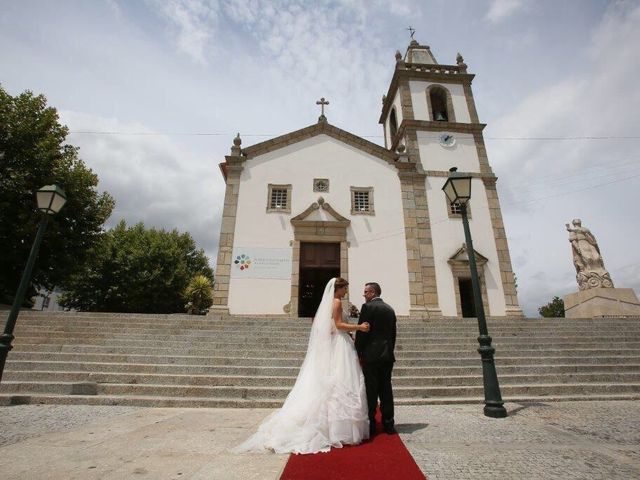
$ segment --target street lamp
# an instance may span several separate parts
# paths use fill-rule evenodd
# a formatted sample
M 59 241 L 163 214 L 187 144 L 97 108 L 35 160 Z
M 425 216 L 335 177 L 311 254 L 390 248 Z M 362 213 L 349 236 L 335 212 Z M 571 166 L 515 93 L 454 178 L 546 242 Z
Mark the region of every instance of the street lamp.
M 0 381 L 1 381 L 8 352 L 12 349 L 12 342 L 14 338 L 13 332 L 20 308 L 24 299 L 25 294 L 30 281 L 32 271 L 45 230 L 50 217 L 58 212 L 66 202 L 66 194 L 61 188 L 55 185 L 48 185 L 37 191 L 36 194 L 38 209 L 43 213 L 32 248 L 9 314 L 7 318 L 3 334 L 0 337 Z
M 491 345 L 491 338 L 488 333 L 481 294 L 473 245 L 467 215 L 467 204 L 471 196 L 471 176 L 457 172 L 457 167 L 450 168 L 450 174 L 442 189 L 450 203 L 459 205 L 462 218 L 468 255 L 472 287 L 480 335 L 478 339 L 480 346 L 478 350 L 481 356 L 483 368 L 483 381 L 485 401 L 484 415 L 495 418 L 503 418 L 507 416 L 507 412 L 503 405 L 494 359 L 495 350 Z

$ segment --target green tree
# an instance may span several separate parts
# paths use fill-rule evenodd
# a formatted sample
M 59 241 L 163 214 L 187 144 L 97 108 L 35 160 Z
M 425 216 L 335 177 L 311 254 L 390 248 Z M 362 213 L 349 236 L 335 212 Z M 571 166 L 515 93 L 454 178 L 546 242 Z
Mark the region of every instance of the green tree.
M 538 309 L 539 313 L 542 317 L 548 317 L 557 318 L 565 316 L 564 307 L 564 302 L 560 297 L 554 296 L 551 302 L 543 306 Z
M 184 293 L 184 300 L 187 302 L 185 308 L 189 314 L 195 314 L 202 315 L 206 314 L 213 302 L 213 296 L 212 291 L 213 285 L 211 279 L 203 275 L 196 275 L 190 282 Z
M 152 313 L 176 313 L 185 311 L 183 294 L 191 279 L 198 275 L 203 275 L 211 281 L 213 274 L 203 250 L 197 249 L 194 241 L 188 233 L 181 234 L 176 230 L 171 231 L 148 229 L 141 222 L 130 228 L 122 220 L 114 229 L 106 232 L 100 242 L 94 247 L 81 269 L 61 285 L 64 293 L 60 301 L 61 305 L 78 310 L 85 311 Z
M 49 225 L 34 268 L 29 296 L 35 293 L 35 286 L 50 288 L 60 284 L 83 260 L 88 251 L 100 237 L 104 223 L 113 210 L 114 202 L 109 193 L 97 193 L 98 178 L 78 157 L 78 148 L 65 143 L 68 129 L 59 123 L 56 109 L 48 106 L 44 95 L 34 96 L 29 90 L 15 97 L 9 95 L 0 85 L 0 303 L 11 303 L 18 285 L 34 239 L 40 217 L 35 201 L 34 192 L 43 186 L 55 183 L 64 189 L 68 198 L 64 207 Z

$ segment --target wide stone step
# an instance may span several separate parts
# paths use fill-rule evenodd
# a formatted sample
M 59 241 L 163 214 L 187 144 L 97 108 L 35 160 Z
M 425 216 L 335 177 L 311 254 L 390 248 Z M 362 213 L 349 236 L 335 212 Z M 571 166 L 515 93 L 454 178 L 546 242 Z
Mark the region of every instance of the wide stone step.
M 120 395 L 103 395 L 99 396 L 87 395 L 67 395 L 36 393 L 26 394 L 0 394 L 0 405 L 48 404 L 63 405 L 103 405 L 149 407 L 162 408 L 278 408 L 282 406 L 283 400 L 275 399 L 248 400 L 239 398 L 191 397 L 171 397 Z
M 307 351 L 300 349 L 296 350 L 263 346 L 248 345 L 228 347 L 221 346 L 216 348 L 206 347 L 196 347 L 188 345 L 181 348 L 154 346 L 148 344 L 140 345 L 67 345 L 18 343 L 13 349 L 17 351 L 26 351 L 80 353 L 115 353 L 119 354 L 138 353 L 151 353 L 171 355 L 191 355 L 204 356 L 229 351 L 238 357 L 255 357 L 266 356 L 294 358 L 303 358 Z M 496 359 L 501 356 L 526 357 L 539 355 L 554 356 L 625 356 L 640 355 L 640 350 L 632 348 L 558 348 L 554 346 L 538 346 L 538 348 L 521 348 L 495 345 L 496 349 Z M 396 353 L 396 357 L 402 359 L 445 357 L 455 358 L 473 355 L 477 347 L 471 348 L 426 348 L 422 350 L 411 350 L 399 349 Z
M 219 355 L 187 355 L 181 354 L 169 355 L 122 354 L 100 353 L 84 353 L 15 351 L 15 349 L 10 352 L 10 359 L 48 361 L 93 362 L 142 363 L 165 364 L 164 363 L 200 366 L 214 366 L 218 365 L 225 366 L 231 365 L 242 366 L 288 366 L 300 368 L 303 358 L 269 357 L 265 356 L 251 357 L 244 357 L 231 354 L 225 356 Z M 7 360 L 8 367 L 11 360 Z
M 17 325 L 18 329 L 28 326 L 42 328 L 53 326 L 63 326 L 106 328 L 149 328 L 161 330 L 166 329 L 187 328 L 191 330 L 206 329 L 219 329 L 234 330 L 240 328 L 255 329 L 290 330 L 294 329 L 309 330 L 311 323 L 307 320 L 266 320 L 259 321 L 238 319 L 230 321 L 213 320 L 209 321 L 195 321 L 179 319 L 168 320 L 138 319 L 133 318 L 121 319 L 106 318 L 102 319 L 85 319 L 81 317 L 70 317 L 30 319 L 20 315 Z M 589 331 L 596 329 L 613 331 L 620 329 L 637 330 L 640 323 L 640 318 L 609 321 L 603 320 L 591 322 L 587 320 L 534 321 L 530 320 L 504 320 L 496 321 L 489 319 L 487 323 L 490 331 L 530 331 L 535 332 L 544 330 L 559 331 L 567 329 Z M 477 323 L 475 319 L 469 321 L 451 320 L 437 321 L 416 321 L 398 320 L 398 330 L 434 331 L 439 330 L 455 332 L 460 331 L 477 331 L 478 327 Z M 356 323 L 356 319 L 350 319 L 350 323 Z
M 145 345 L 83 344 L 45 344 L 16 343 L 9 357 L 22 352 L 38 353 L 83 354 L 113 354 L 122 356 L 133 355 L 163 355 L 167 357 L 186 356 L 194 356 L 209 357 L 213 356 L 226 357 L 286 358 L 304 358 L 307 347 L 290 345 L 285 346 L 275 345 L 256 345 L 250 344 L 213 346 L 209 344 L 194 344 L 151 347 L 149 343 Z M 623 344 L 614 345 L 594 345 L 574 344 L 562 346 L 556 345 L 528 345 L 524 347 L 510 345 L 494 344 L 496 358 L 513 357 L 548 357 L 552 356 L 565 357 L 586 356 L 593 355 L 597 357 L 606 356 L 618 357 L 623 356 L 640 356 L 640 349 Z M 448 358 L 463 358 L 472 357 L 479 358 L 478 344 L 473 343 L 466 345 L 447 345 L 443 344 L 421 345 L 397 345 L 396 352 L 396 359 L 433 358 L 437 357 Z
M 97 384 L 97 395 L 144 395 L 155 396 L 236 398 L 257 400 L 268 399 L 285 399 L 291 387 L 209 386 L 151 384 Z M 507 400 L 509 396 L 523 396 L 532 395 L 539 396 L 587 394 L 640 394 L 640 383 L 613 384 L 609 383 L 543 383 L 539 384 L 513 385 L 501 385 L 503 398 Z M 394 398 L 413 398 L 482 396 L 483 386 L 468 386 L 394 387 Z M 41 393 L 70 395 L 78 385 L 74 383 L 50 382 L 3 382 L 0 392 L 20 395 L 25 394 Z
M 259 335 L 235 335 L 231 336 L 213 335 L 169 335 L 165 337 L 149 334 L 135 334 L 119 333 L 115 334 L 77 333 L 67 334 L 58 332 L 52 333 L 39 332 L 35 334 L 18 336 L 15 344 L 27 341 L 31 344 L 96 344 L 141 345 L 148 344 L 151 339 L 156 344 L 166 346 L 192 344 L 209 344 L 216 347 L 220 345 L 240 345 L 251 344 L 289 346 L 301 348 L 306 348 L 308 337 L 271 337 L 265 334 Z M 627 348 L 640 348 L 640 335 L 633 337 L 628 335 L 620 336 L 605 336 L 599 335 L 591 338 L 577 335 L 572 337 L 563 337 L 559 336 L 526 338 L 510 337 L 494 337 L 492 343 L 511 346 L 546 345 L 551 345 L 559 347 L 566 347 L 582 345 L 587 346 L 608 346 L 621 345 Z M 475 337 L 465 337 L 405 336 L 400 335 L 397 339 L 398 346 L 443 345 L 478 345 Z
M 49 382 L 72 383 L 93 382 L 99 384 L 127 384 L 131 385 L 154 384 L 192 386 L 216 386 L 287 387 L 291 388 L 295 382 L 296 376 L 252 375 L 159 374 L 119 372 L 93 372 L 71 371 L 67 372 L 53 371 L 6 371 L 3 380 L 10 382 Z M 503 374 L 499 376 L 500 385 L 511 385 L 548 383 L 552 381 L 556 383 L 584 383 L 588 382 L 605 383 L 640 383 L 640 372 L 622 373 L 603 372 L 595 373 L 550 373 L 538 374 Z M 449 375 L 419 376 L 395 375 L 393 381 L 394 387 L 466 386 L 482 385 L 482 376 L 479 372 L 473 375 Z
M 160 314 L 138 313 L 89 312 L 72 312 L 62 311 L 54 312 L 22 309 L 20 313 L 20 317 L 57 319 L 62 318 L 85 318 L 104 319 L 108 318 L 115 319 L 119 318 L 134 319 L 178 319 L 194 321 L 209 321 L 213 320 L 224 321 L 234 321 L 239 319 L 245 321 L 267 321 L 280 322 L 296 320 L 305 321 L 311 321 L 310 317 L 274 317 L 251 315 L 230 316 L 213 313 L 204 316 L 194 315 L 189 315 L 185 313 Z M 487 316 L 491 321 L 502 322 L 516 321 L 525 322 L 550 322 L 575 321 L 594 322 L 593 318 L 578 319 L 537 317 L 533 318 L 515 318 L 495 317 Z M 416 322 L 431 321 L 468 322 L 476 320 L 472 317 L 458 318 L 424 319 L 416 317 L 402 316 L 403 320 Z M 631 317 L 606 317 L 597 319 L 594 321 L 620 321 L 631 320 Z
M 238 324 L 225 326 L 205 325 L 194 326 L 184 325 L 170 325 L 164 326 L 156 325 L 140 326 L 124 324 L 116 325 L 97 323 L 88 325 L 63 323 L 65 324 L 18 324 L 15 333 L 19 335 L 51 331 L 60 333 L 79 332 L 104 334 L 119 333 L 167 335 L 183 333 L 191 335 L 214 335 L 218 334 L 231 335 L 240 333 L 246 335 L 253 333 L 257 335 L 282 336 L 308 336 L 310 330 L 309 326 L 284 325 L 280 327 L 254 326 Z M 526 332 L 527 336 L 538 336 L 552 339 L 555 335 L 564 336 L 580 336 L 595 337 L 610 334 L 616 336 L 623 334 L 637 337 L 640 333 L 640 321 L 637 325 L 632 326 L 624 325 L 612 325 L 608 327 L 601 326 L 597 329 L 591 330 L 582 325 L 574 325 L 570 327 L 526 328 L 519 327 L 489 328 L 490 335 L 494 337 L 517 336 Z M 432 335 L 457 337 L 458 336 L 478 336 L 478 326 L 460 327 L 433 326 L 425 327 L 410 327 L 403 325 L 398 325 L 398 334 L 410 336 L 415 335 L 427 336 Z
M 305 354 L 311 325 L 311 319 L 202 317 L 183 315 L 163 315 L 25 312 L 20 313 L 13 349 L 9 355 L 0 392 L 0 402 L 15 403 L 34 402 L 158 406 L 277 407 L 282 403 L 294 382 Z M 640 398 L 640 319 L 489 319 L 488 324 L 496 351 L 496 365 L 504 399 L 515 401 L 545 401 L 569 399 L 622 398 Z M 400 318 L 398 325 L 397 360 L 394 371 L 396 404 L 477 403 L 481 409 L 483 395 L 481 359 L 477 351 L 478 328 L 476 319 L 430 319 Z
M 43 404 L 72 405 L 108 405 L 150 407 L 188 408 L 278 408 L 282 406 L 283 401 L 276 399 L 249 400 L 243 399 L 188 397 L 120 396 L 98 396 L 39 394 L 18 395 L 10 394 L 0 394 L 0 405 Z M 586 392 L 579 394 L 551 395 L 538 396 L 532 395 L 521 396 L 513 395 L 504 401 L 516 403 L 536 403 L 558 401 L 603 401 L 626 400 L 640 400 L 640 393 L 620 393 L 598 394 Z M 395 405 L 424 405 L 475 404 L 482 410 L 484 403 L 484 396 L 461 397 L 403 398 L 394 399 Z
M 5 375 L 14 371 L 26 372 L 34 371 L 69 372 L 150 373 L 159 374 L 192 375 L 291 376 L 297 376 L 299 370 L 298 366 L 284 366 L 192 365 L 140 363 L 59 361 L 55 360 L 43 361 L 14 360 L 5 367 Z M 584 364 L 536 365 L 524 364 L 513 366 L 497 365 L 498 374 L 550 374 L 583 373 L 608 373 L 612 372 L 627 373 L 640 372 L 640 362 L 633 364 Z M 408 367 L 399 362 L 394 368 L 394 378 L 405 376 L 443 376 L 476 375 L 483 370 L 478 360 L 474 366 L 450 366 Z
M 253 365 L 249 366 L 227 365 L 190 365 L 135 363 L 68 362 L 64 361 L 20 361 L 12 361 L 5 369 L 5 375 L 14 372 L 46 371 L 55 372 L 84 372 L 85 374 L 102 373 L 166 374 L 173 375 L 229 375 L 252 376 L 297 376 L 299 369 L 299 365 L 293 366 L 261 366 Z
M 72 330 L 66 332 L 41 330 L 37 332 L 15 332 L 16 341 L 31 339 L 39 342 L 54 341 L 58 342 L 77 343 L 88 340 L 98 340 L 105 341 L 118 340 L 155 341 L 214 342 L 222 340 L 235 343 L 244 342 L 265 342 L 283 344 L 291 343 L 308 344 L 309 332 L 253 332 L 236 331 L 232 334 L 206 331 L 200 332 L 185 331 L 181 332 L 152 332 L 137 333 L 124 330 L 113 332 L 102 331 L 98 332 L 79 332 Z M 578 332 L 539 332 L 535 334 L 490 332 L 494 342 L 505 342 L 522 345 L 529 343 L 537 344 L 578 342 L 591 343 L 603 342 L 634 343 L 640 342 L 640 332 L 606 332 L 596 331 L 590 334 Z M 478 332 L 457 333 L 419 332 L 398 332 L 398 342 L 411 343 L 477 343 Z
M 112 318 L 96 319 L 78 317 L 29 319 L 20 315 L 17 326 L 32 325 L 44 326 L 51 325 L 78 325 L 93 326 L 98 325 L 124 327 L 155 327 L 159 328 L 186 327 L 195 329 L 216 327 L 229 328 L 236 328 L 246 326 L 250 328 L 260 327 L 269 328 L 310 328 L 312 322 L 306 319 L 280 320 L 264 320 L 258 321 L 242 319 L 236 319 L 229 321 L 223 321 L 214 319 L 209 321 L 205 320 L 195 321 L 181 319 L 163 320 L 127 318 L 117 319 Z M 584 329 L 620 327 L 636 328 L 640 318 L 632 319 L 605 320 L 601 319 L 593 322 L 582 320 L 538 321 L 524 320 L 495 320 L 488 318 L 487 325 L 493 329 L 539 329 L 552 328 L 557 329 L 578 327 Z M 399 328 L 416 329 L 432 329 L 436 328 L 466 330 L 478 328 L 478 323 L 474 318 L 469 321 L 451 320 L 411 321 L 399 318 L 398 323 Z M 349 323 L 357 323 L 356 318 L 349 318 Z
M 13 349 L 10 354 L 6 366 L 11 365 L 12 359 L 22 360 L 89 362 L 105 362 L 170 364 L 195 365 L 277 366 L 290 366 L 299 367 L 304 357 L 286 358 L 275 356 L 238 356 L 231 352 L 224 356 L 218 352 L 212 355 L 186 355 L 182 353 L 173 355 L 119 354 L 107 353 L 77 353 L 71 352 L 21 351 Z M 549 355 L 523 356 L 498 356 L 496 362 L 498 367 L 502 365 L 514 365 L 529 364 L 533 365 L 588 364 L 594 365 L 603 364 L 640 364 L 640 353 L 636 352 L 632 355 L 611 355 L 593 356 L 588 352 L 583 356 Z M 472 366 L 481 365 L 480 355 L 470 351 L 467 356 L 449 357 L 426 356 L 410 359 L 400 357 L 395 366 L 427 367 L 432 366 Z
M 285 326 L 294 326 L 308 328 L 312 325 L 311 319 L 285 318 L 278 319 L 272 318 L 252 319 L 244 318 L 223 319 L 204 317 L 185 317 L 163 318 L 127 316 L 117 317 L 91 317 L 71 312 L 67 312 L 60 316 L 26 316 L 21 312 L 16 326 L 29 325 L 65 325 L 70 324 L 79 325 L 83 324 L 87 325 L 150 326 L 164 327 L 183 326 L 194 328 L 214 326 L 218 327 L 259 326 L 279 328 Z M 487 317 L 487 326 L 494 328 L 523 328 L 528 329 L 551 328 L 563 328 L 577 326 L 587 329 L 592 328 L 616 326 L 637 326 L 640 321 L 640 317 L 632 318 L 566 319 L 500 319 Z M 404 328 L 431 328 L 435 327 L 464 329 L 479 327 L 476 318 L 454 319 L 409 319 L 400 317 L 397 324 Z M 357 318 L 348 318 L 349 323 L 357 323 Z

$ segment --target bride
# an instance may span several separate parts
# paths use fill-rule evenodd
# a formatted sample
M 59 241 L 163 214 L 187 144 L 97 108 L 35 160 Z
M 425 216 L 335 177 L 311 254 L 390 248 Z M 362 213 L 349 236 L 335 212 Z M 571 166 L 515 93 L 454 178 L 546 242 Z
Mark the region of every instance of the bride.
M 306 356 L 300 370 L 294 386 L 281 408 L 265 419 L 255 434 L 232 451 L 237 452 L 266 452 L 304 454 L 329 451 L 331 447 L 339 448 L 346 444 L 358 444 L 369 437 L 369 423 L 363 375 L 357 357 L 352 339 L 347 332 L 351 330 L 369 331 L 369 323 L 358 325 L 347 323 L 343 317 L 341 299 L 346 294 L 348 282 L 341 278 L 333 278 L 328 282 L 312 325 Z

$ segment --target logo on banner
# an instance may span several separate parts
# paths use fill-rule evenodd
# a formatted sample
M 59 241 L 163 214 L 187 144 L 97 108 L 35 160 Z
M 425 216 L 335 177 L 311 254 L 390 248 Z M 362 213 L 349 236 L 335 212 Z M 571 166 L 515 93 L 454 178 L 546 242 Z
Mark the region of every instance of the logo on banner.
M 231 266 L 231 278 L 254 279 L 291 279 L 291 274 L 292 263 L 291 256 L 291 248 L 238 247 L 233 250 Z
M 251 259 L 249 255 L 241 254 L 242 255 L 238 255 L 234 261 L 234 263 L 239 270 L 245 270 L 250 268 L 251 264 Z

